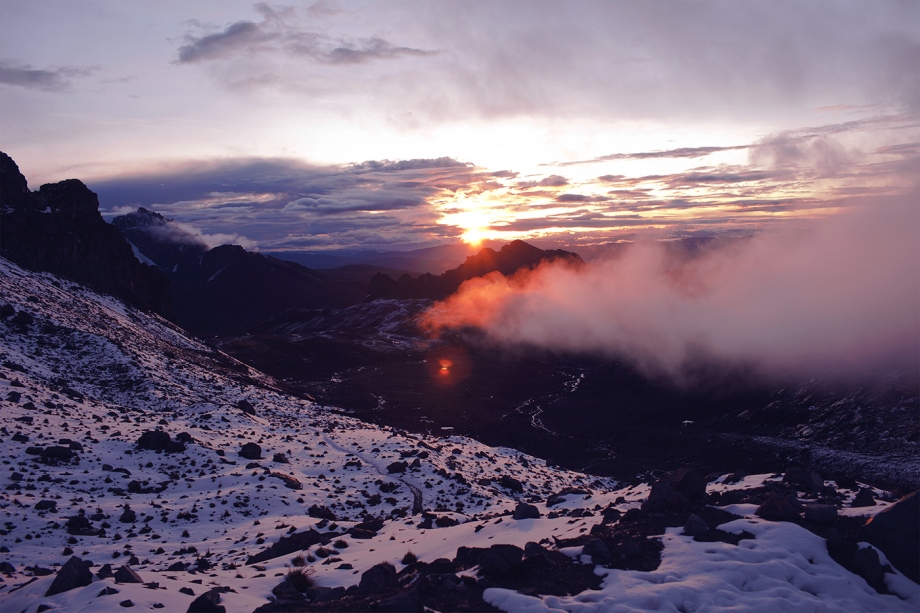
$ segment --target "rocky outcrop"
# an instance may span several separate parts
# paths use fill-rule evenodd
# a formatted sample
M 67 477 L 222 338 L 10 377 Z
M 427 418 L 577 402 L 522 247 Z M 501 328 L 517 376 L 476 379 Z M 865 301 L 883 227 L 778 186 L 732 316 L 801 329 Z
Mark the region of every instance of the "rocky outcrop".
M 414 278 L 406 273 L 397 280 L 380 272 L 372 278 L 368 288 L 368 295 L 372 298 L 425 299 L 441 300 L 456 292 L 463 282 L 496 271 L 508 276 L 522 269 L 531 269 L 545 262 L 560 261 L 579 266 L 584 263 L 578 254 L 561 250 L 542 250 L 518 239 L 504 246 L 497 252 L 490 248 L 484 248 L 477 255 L 469 256 L 462 265 L 437 276 L 427 273 Z
M 45 271 L 69 278 L 99 291 L 113 295 L 135 306 L 169 317 L 172 313 L 167 294 L 167 279 L 155 269 L 139 262 L 125 238 L 117 228 L 105 222 L 100 214 L 97 195 L 76 178 L 41 186 L 37 192 L 31 192 L 17 165 L 7 154 L 0 152 L 0 255 L 30 270 Z
M 864 528 L 870 543 L 883 551 L 888 559 L 896 568 L 916 582 L 920 583 L 920 492 L 915 491 L 873 517 L 868 521 Z

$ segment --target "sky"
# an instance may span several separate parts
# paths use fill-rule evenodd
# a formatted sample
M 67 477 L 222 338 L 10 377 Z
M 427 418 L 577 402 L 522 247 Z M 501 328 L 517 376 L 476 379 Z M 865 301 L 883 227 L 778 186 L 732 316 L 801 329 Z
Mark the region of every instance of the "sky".
M 278 4 L 237 1 L 0 0 L 0 148 L 18 162 L 33 189 L 44 183 L 79 177 L 98 194 L 106 217 L 145 206 L 209 235 L 264 251 L 348 248 L 405 249 L 457 242 L 521 238 L 544 246 L 586 247 L 620 240 L 759 233 L 774 227 L 806 227 L 846 211 L 914 193 L 920 176 L 920 2 L 879 0 L 786 2 L 670 1 L 463 2 L 315 0 Z

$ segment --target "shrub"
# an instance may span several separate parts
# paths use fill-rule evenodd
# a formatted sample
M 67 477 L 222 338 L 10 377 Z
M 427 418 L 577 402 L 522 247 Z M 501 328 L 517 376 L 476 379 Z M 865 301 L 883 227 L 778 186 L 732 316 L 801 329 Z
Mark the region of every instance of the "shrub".
M 401 561 L 402 564 L 407 565 L 413 564 L 418 561 L 418 557 L 412 551 L 407 551 Z
M 291 560 L 291 564 L 295 567 L 303 567 L 307 564 L 304 555 L 301 553 L 295 557 Z
M 285 577 L 286 581 L 299 592 L 305 592 L 310 588 L 314 586 L 314 581 L 312 575 L 312 568 L 308 567 L 294 567 L 289 569 Z
M 348 543 L 344 540 L 340 539 L 333 543 L 333 547 L 337 549 L 343 549 L 348 547 Z

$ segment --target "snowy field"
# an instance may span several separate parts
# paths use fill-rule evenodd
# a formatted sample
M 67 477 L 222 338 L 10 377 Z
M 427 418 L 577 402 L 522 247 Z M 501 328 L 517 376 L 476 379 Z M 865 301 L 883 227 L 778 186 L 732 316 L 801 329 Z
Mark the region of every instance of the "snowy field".
M 220 601 L 231 612 L 248 612 L 270 601 L 294 554 L 247 565 L 246 560 L 288 534 L 313 528 L 321 532 L 342 532 L 371 517 L 385 520 L 375 535 L 339 536 L 323 557 L 306 550 L 317 584 L 328 587 L 357 585 L 362 572 L 383 561 L 403 569 L 402 558 L 409 550 L 424 561 L 454 557 L 458 548 L 537 542 L 547 545 L 587 533 L 600 516 L 571 510 L 632 509 L 648 496 L 648 486 L 622 488 L 613 480 L 549 468 L 543 460 L 460 437 L 432 437 L 366 424 L 329 408 L 283 394 L 277 381 L 191 338 L 163 320 L 51 275 L 30 273 L 0 259 L 0 304 L 11 304 L 16 313 L 0 322 L 0 516 L 0 560 L 13 567 L 0 577 L 0 611 L 122 611 L 126 601 L 144 610 L 185 611 L 194 598 L 213 587 L 229 588 Z M 653 573 L 596 568 L 602 588 L 570 596 L 533 596 L 497 588 L 486 589 L 483 598 L 504 611 L 920 611 L 920 587 L 898 573 L 885 575 L 890 595 L 881 595 L 830 558 L 823 539 L 794 524 L 757 519 L 750 504 L 725 508 L 741 517 L 722 526 L 726 532 L 754 534 L 738 544 L 696 542 L 674 527 L 663 536 L 662 563 Z M 92 561 L 94 574 L 105 564 L 131 566 L 144 583 L 116 583 L 112 577 L 47 597 L 57 569 L 74 555 Z M 159 429 L 184 442 L 175 453 L 138 448 L 142 433 Z M 711 483 L 710 492 L 760 486 L 770 475 L 753 475 L 735 484 Z M 521 500 L 539 507 L 541 518 L 515 520 L 510 515 Z M 585 490 L 548 509 L 546 499 L 566 487 Z M 68 534 L 68 519 L 82 516 L 86 534 Z M 239 453 L 245 443 L 258 444 L 260 457 L 243 458 Z M 877 513 L 886 506 L 841 510 L 848 515 Z M 310 507 L 333 513 L 335 521 L 309 516 Z M 578 562 L 591 563 L 576 547 L 562 550 Z M 437 518 L 435 527 L 420 526 L 422 510 Z M 53 455 L 49 448 L 71 449 L 73 458 Z

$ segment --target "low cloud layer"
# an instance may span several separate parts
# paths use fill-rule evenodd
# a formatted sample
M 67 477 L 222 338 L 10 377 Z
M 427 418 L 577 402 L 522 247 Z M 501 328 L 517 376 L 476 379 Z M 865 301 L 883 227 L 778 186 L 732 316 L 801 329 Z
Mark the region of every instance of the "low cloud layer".
M 478 326 L 499 343 L 523 343 L 560 351 L 595 354 L 630 360 L 648 373 L 665 373 L 681 381 L 703 361 L 748 366 L 769 378 L 803 374 L 841 377 L 877 376 L 898 368 L 915 378 L 920 344 L 920 222 L 916 207 L 920 194 L 916 191 L 903 198 L 877 200 L 801 231 L 771 231 L 686 257 L 658 244 L 638 244 L 628 248 L 617 258 L 594 262 L 577 269 L 552 264 L 509 280 L 497 274 L 465 283 L 457 294 L 429 311 L 426 323 L 433 329 L 455 326 Z

